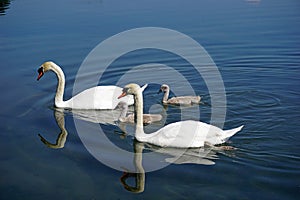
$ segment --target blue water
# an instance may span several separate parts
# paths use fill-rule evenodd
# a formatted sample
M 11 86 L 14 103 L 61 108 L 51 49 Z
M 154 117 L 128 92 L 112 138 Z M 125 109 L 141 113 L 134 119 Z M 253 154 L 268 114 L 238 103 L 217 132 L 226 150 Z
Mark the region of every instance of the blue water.
M 66 0 L 59 2 L 30 0 L 24 1 L 1 1 L 0 18 L 1 102 L 0 123 L 0 163 L 1 174 L 0 185 L 0 199 L 9 199 L 141 199 L 296 199 L 300 194 L 300 149 L 299 145 L 300 93 L 300 2 L 296 0 L 281 1 L 277 0 L 245 1 L 241 0 L 209 1 L 168 1 L 137 1 Z M 77 72 L 87 55 L 101 42 L 114 35 L 130 29 L 142 27 L 161 27 L 175 30 L 189 36 L 204 47 L 215 63 L 224 82 L 227 102 L 224 129 L 245 125 L 243 130 L 229 140 L 229 144 L 237 149 L 229 151 L 216 151 L 208 159 L 214 161 L 215 165 L 193 164 L 172 164 L 162 169 L 145 174 L 144 191 L 138 194 L 126 190 L 120 180 L 122 172 L 111 168 L 98 161 L 84 146 L 75 124 L 75 114 L 70 111 L 58 112 L 53 106 L 56 83 L 55 75 L 48 73 L 37 83 L 37 69 L 44 61 L 52 60 L 61 65 L 66 76 L 65 100 L 71 97 Z M 195 92 L 203 97 L 203 103 L 199 107 L 183 108 L 187 111 L 185 117 L 211 123 L 211 97 L 203 78 L 198 76 L 187 61 L 172 53 L 151 49 L 129 52 L 113 62 L 100 80 L 101 84 L 115 84 L 122 75 L 133 66 L 155 63 L 170 66 L 182 73 L 192 85 Z M 152 104 L 160 105 L 159 85 L 151 82 L 145 93 L 145 111 L 163 111 L 166 124 L 181 120 L 181 108 L 170 106 L 165 110 L 160 107 L 153 109 Z M 124 136 L 121 129 L 113 125 L 100 124 L 108 139 L 121 148 L 132 151 L 135 144 L 131 135 Z M 65 128 L 68 134 L 63 148 L 57 149 L 49 148 L 41 142 L 38 133 L 54 144 L 61 130 L 56 122 L 57 117 L 65 121 Z M 91 122 L 87 122 L 86 137 L 92 141 L 96 136 Z M 112 160 L 122 162 L 130 158 L 112 156 L 106 151 L 107 157 Z M 166 77 L 162 77 L 168 83 L 179 82 L 171 76 Z M 162 123 L 147 127 L 148 131 L 162 126 Z M 134 186 L 134 178 L 128 178 L 127 183 Z M 152 75 L 143 72 L 141 79 Z M 86 81 L 93 74 L 85 74 Z M 147 160 L 143 159 L 143 163 L 146 167 Z M 87 86 L 83 80 L 82 87 Z

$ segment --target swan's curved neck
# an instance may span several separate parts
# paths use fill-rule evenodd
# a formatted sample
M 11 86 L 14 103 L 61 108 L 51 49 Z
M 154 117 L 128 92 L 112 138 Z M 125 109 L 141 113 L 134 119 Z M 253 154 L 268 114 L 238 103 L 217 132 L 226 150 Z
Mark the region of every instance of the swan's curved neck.
M 135 101 L 135 112 L 134 110 L 135 115 L 134 116 L 136 124 L 136 130 L 135 135 L 136 139 L 142 142 L 143 142 L 143 137 L 146 136 L 143 129 L 143 100 L 142 91 L 140 90 L 134 95 Z
M 55 64 L 51 65 L 51 70 L 56 74 L 58 81 L 57 89 L 55 97 L 55 106 L 58 107 L 64 107 L 63 105 L 64 103 L 63 98 L 65 86 L 65 77 L 63 72 L 61 68 Z
M 163 103 L 167 103 L 169 95 L 169 89 L 168 89 L 164 92 L 163 101 L 162 99 Z

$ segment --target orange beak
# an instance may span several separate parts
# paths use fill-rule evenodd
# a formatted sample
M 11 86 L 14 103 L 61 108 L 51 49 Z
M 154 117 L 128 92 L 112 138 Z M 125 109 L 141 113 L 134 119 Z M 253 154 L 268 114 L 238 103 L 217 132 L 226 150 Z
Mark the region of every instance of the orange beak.
M 39 73 L 37 80 L 39 80 L 43 75 L 43 73 Z
M 37 80 L 39 80 L 44 74 L 43 70 L 44 69 L 40 68 L 38 70 L 38 75 Z
M 117 98 L 119 99 L 127 95 L 127 94 L 128 93 L 124 92 Z

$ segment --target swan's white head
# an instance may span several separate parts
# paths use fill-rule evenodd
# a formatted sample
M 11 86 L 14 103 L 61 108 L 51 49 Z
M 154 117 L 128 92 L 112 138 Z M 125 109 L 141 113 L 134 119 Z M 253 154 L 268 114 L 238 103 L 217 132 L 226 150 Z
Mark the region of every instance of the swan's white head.
M 54 62 L 48 61 L 44 63 L 43 63 L 38 70 L 38 76 L 37 80 L 39 80 L 44 74 L 46 72 L 50 70 L 51 70 L 51 68 L 56 64 L 52 63 Z
M 123 89 L 122 94 L 117 98 L 119 99 L 125 96 L 130 95 L 137 95 L 140 89 L 141 89 L 139 85 L 134 83 L 133 83 L 126 85 Z
M 166 84 L 162 84 L 160 88 L 159 92 L 167 92 L 169 90 L 169 86 Z

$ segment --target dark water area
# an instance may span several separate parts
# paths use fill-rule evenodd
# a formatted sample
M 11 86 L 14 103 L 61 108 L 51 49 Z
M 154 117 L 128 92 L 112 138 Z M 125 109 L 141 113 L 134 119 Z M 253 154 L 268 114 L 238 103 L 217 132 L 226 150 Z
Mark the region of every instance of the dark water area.
M 300 2 L 296 0 L 281 1 L 277 0 L 246 1 L 240 0 L 206 1 L 144 1 L 67 0 L 58 2 L 30 0 L 24 1 L 0 1 L 0 43 L 1 77 L 0 146 L 0 199 L 153 199 L 296 199 L 300 194 L 300 100 Z M 61 66 L 66 76 L 65 100 L 71 98 L 80 67 L 89 54 L 98 44 L 115 35 L 135 28 L 160 27 L 177 31 L 186 35 L 202 45 L 216 65 L 224 84 L 226 95 L 226 115 L 224 123 L 224 130 L 244 125 L 243 130 L 231 138 L 228 144 L 237 149 L 229 151 L 210 149 L 188 151 L 188 156 L 175 161 L 163 168 L 131 177 L 123 173 L 126 169 L 114 169 L 97 160 L 86 146 L 84 141 L 96 141 L 98 136 L 96 132 L 101 128 L 109 140 L 118 147 L 131 152 L 136 151 L 153 152 L 152 148 L 138 143 L 133 139 L 134 127 L 129 125 L 125 129 L 129 134 L 125 136 L 123 128 L 107 122 L 92 122 L 87 119 L 96 113 L 85 113 L 85 117 L 77 118 L 81 114 L 71 110 L 59 110 L 54 108 L 54 98 L 57 82 L 55 75 L 47 72 L 40 81 L 36 81 L 38 68 L 45 61 L 52 60 Z M 144 92 L 144 108 L 145 112 L 162 113 L 164 118 L 163 122 L 145 126 L 145 132 L 150 132 L 170 123 L 186 118 L 203 121 L 207 123 L 220 123 L 211 119 L 212 111 L 212 94 L 203 77 L 198 74 L 187 60 L 173 53 L 155 49 L 139 49 L 127 53 L 115 59 L 105 71 L 99 81 L 101 85 L 120 85 L 124 82 L 137 82 L 144 84 L 142 80 L 159 79 L 171 84 L 182 84 L 165 66 L 176 69 L 191 85 L 195 93 L 201 95 L 203 103 L 198 106 L 181 108 L 174 106 L 163 107 L 160 102 L 163 95 L 157 93 L 160 84 L 148 81 L 149 85 Z M 132 157 L 119 156 L 109 151 L 107 140 L 102 140 L 95 145 L 107 160 L 116 163 L 134 162 Z M 148 65 L 148 72 L 145 67 L 138 72 L 137 80 L 123 80 L 123 75 L 134 67 Z M 88 88 L 92 76 L 98 68 L 91 68 L 91 71 L 79 77 L 82 88 Z M 105 56 L 100 57 L 96 66 L 100 66 L 107 60 L 114 56 L 116 49 L 107 49 Z M 55 149 L 41 141 L 39 134 L 49 142 L 55 144 L 57 139 L 65 137 L 66 141 L 60 140 L 61 148 Z M 143 155 L 142 165 L 146 171 L 151 164 L 148 157 Z M 190 46 L 176 46 L 178 38 L 174 38 L 174 48 L 182 48 L 188 51 L 195 50 Z M 193 163 L 179 163 L 185 159 L 190 159 L 192 155 L 198 159 Z M 82 136 L 76 123 L 83 123 L 86 132 Z M 155 154 L 160 160 L 167 161 L 159 149 Z M 141 193 L 132 192 L 137 180 Z M 158 38 L 162 44 L 165 38 L 153 36 L 153 44 Z M 176 154 L 176 149 L 168 152 L 168 156 Z M 127 44 L 125 40 L 118 48 L 123 48 Z M 186 89 L 178 87 L 178 91 L 184 93 Z M 199 55 L 189 55 L 191 59 Z M 103 115 L 108 113 L 101 112 L 96 114 Z M 124 186 L 124 180 L 130 187 Z

